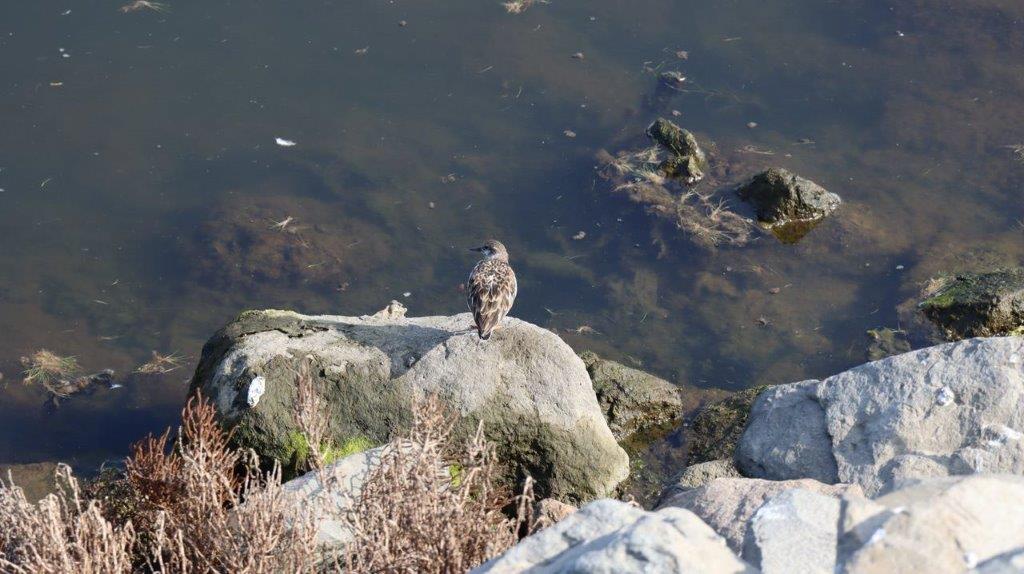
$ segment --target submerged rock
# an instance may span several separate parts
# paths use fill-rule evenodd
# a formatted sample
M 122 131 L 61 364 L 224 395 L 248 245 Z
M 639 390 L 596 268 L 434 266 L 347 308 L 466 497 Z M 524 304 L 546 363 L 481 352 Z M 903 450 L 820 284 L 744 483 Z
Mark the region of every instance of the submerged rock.
M 919 306 L 925 317 L 934 323 L 950 341 L 973 337 L 1005 335 L 1015 333 L 1024 335 L 1024 268 L 1019 267 L 984 273 L 966 273 L 944 280 L 933 294 L 921 302 Z
M 908 339 L 908 335 L 905 331 L 888 328 L 880 328 L 866 331 L 869 341 L 867 349 L 867 361 L 876 361 L 887 357 L 904 353 L 913 350 Z
M 841 203 L 840 197 L 810 180 L 800 177 L 782 168 L 771 168 L 756 175 L 752 179 L 737 190 L 738 196 L 755 208 L 757 219 L 771 227 L 790 226 L 789 228 L 781 228 L 777 235 L 785 242 L 796 241 L 810 230 L 816 222 L 833 213 Z
M 647 135 L 653 140 L 670 151 L 672 155 L 661 163 L 660 168 L 666 177 L 683 179 L 687 184 L 693 184 L 703 179 L 708 166 L 706 157 L 693 134 L 664 118 L 659 118 L 646 129 Z
M 615 572 L 625 574 L 655 572 L 676 572 L 718 574 L 751 573 L 755 571 L 729 551 L 718 534 L 691 512 L 676 507 L 654 512 L 649 512 L 616 500 L 601 500 L 589 504 L 557 524 L 526 538 L 504 554 L 472 571 L 477 574 L 508 574 L 528 571 L 536 574 L 576 572 Z
M 1024 337 L 973 339 L 918 350 L 869 363 L 821 381 L 813 380 L 771 387 L 755 401 L 746 429 L 737 448 L 736 464 L 745 475 L 775 480 L 812 477 L 827 483 L 842 482 L 860 484 L 869 495 L 881 493 L 908 479 L 987 472 L 1024 473 Z
M 617 440 L 621 440 L 641 430 L 668 422 L 681 416 L 683 404 L 679 389 L 669 382 L 639 370 L 630 368 L 613 361 L 603 359 L 588 351 L 579 355 L 586 365 L 599 403 L 611 429 Z
M 663 491 L 658 504 L 663 504 L 678 494 L 704 486 L 719 478 L 738 478 L 743 477 L 731 459 L 723 459 L 690 465 L 671 481 L 669 485 Z
M 736 445 L 744 431 L 751 406 L 758 395 L 768 387 L 763 385 L 741 391 L 729 397 L 705 406 L 693 420 L 688 437 L 689 454 L 688 461 L 691 465 L 721 459 L 732 459 Z
M 302 361 L 310 361 L 315 385 L 330 413 L 330 439 L 337 445 L 357 439 L 380 445 L 395 429 L 408 427 L 414 398 L 436 393 L 460 418 L 455 437 L 470 435 L 483 420 L 486 434 L 516 475 L 531 474 L 537 481 L 538 494 L 575 502 L 608 495 L 628 473 L 628 456 L 616 442 L 602 414 L 583 361 L 554 333 L 510 317 L 487 343 L 470 331 L 470 314 L 441 317 L 403 318 L 399 312 L 371 317 L 307 316 L 285 311 L 249 311 L 222 329 L 207 343 L 191 386 L 192 392 L 200 391 L 214 402 L 224 425 L 234 429 L 234 441 L 241 446 L 254 448 L 262 457 L 280 460 L 290 470 L 300 466 L 307 446 L 294 420 L 297 370 Z M 263 377 L 264 392 L 255 406 L 248 406 L 248 388 L 255 378 Z

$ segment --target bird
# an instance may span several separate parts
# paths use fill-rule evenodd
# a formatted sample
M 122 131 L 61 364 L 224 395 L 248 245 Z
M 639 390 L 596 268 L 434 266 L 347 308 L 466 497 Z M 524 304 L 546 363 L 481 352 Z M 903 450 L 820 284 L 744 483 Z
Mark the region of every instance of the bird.
M 518 291 L 516 276 L 509 262 L 508 251 L 502 243 L 491 238 L 481 246 L 469 250 L 479 252 L 485 257 L 474 266 L 467 283 L 467 300 L 480 339 L 487 340 L 512 307 Z

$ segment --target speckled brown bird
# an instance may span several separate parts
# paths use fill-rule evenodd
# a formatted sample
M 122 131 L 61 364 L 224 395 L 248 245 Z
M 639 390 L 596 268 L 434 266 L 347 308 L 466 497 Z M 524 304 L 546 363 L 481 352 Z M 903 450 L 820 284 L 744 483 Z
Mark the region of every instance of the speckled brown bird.
M 470 274 L 467 286 L 469 308 L 473 315 L 480 339 L 487 340 L 512 307 L 517 294 L 517 282 L 515 274 L 509 263 L 508 251 L 501 242 L 492 239 L 485 242 L 482 246 L 470 249 L 484 254 L 484 259 L 477 263 Z

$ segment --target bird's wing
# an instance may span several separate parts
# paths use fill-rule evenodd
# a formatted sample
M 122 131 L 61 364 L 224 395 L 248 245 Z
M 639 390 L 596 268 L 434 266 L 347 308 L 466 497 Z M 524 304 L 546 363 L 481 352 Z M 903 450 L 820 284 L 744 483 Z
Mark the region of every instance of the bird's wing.
M 506 315 L 511 308 L 517 293 L 517 286 L 514 274 L 508 264 L 500 265 L 495 262 L 483 262 L 488 264 L 479 264 L 470 278 L 468 293 L 469 306 L 481 336 L 489 335 L 491 331 Z

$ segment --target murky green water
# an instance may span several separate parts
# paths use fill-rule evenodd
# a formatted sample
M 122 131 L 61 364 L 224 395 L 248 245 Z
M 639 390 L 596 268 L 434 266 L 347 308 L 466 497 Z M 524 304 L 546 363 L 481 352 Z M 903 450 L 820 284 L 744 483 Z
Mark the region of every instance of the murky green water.
M 203 341 L 244 308 L 285 307 L 312 313 L 365 314 L 401 298 L 414 314 L 451 314 L 465 308 L 458 289 L 473 261 L 464 248 L 492 235 L 508 244 L 521 282 L 515 315 L 558 331 L 578 350 L 590 349 L 689 386 L 732 389 L 827 375 L 863 361 L 866 328 L 899 325 L 896 307 L 937 271 L 1024 261 L 1024 160 L 1009 146 L 1024 143 L 1024 4 L 1008 0 L 866 2 L 652 1 L 537 4 L 516 16 L 490 1 L 170 2 L 168 13 L 119 11 L 120 1 L 37 1 L 0 5 L 0 334 L 0 462 L 64 459 L 88 467 L 125 454 L 129 441 L 173 423 Z M 793 246 L 765 236 L 747 247 L 706 251 L 642 212 L 595 176 L 595 152 L 621 150 L 656 116 L 644 103 L 657 81 L 649 69 L 682 71 L 690 87 L 669 104 L 716 156 L 721 174 L 737 182 L 768 165 L 785 166 L 839 193 L 846 202 L 839 214 Z M 76 356 L 87 371 L 115 368 L 124 387 L 78 397 L 47 413 L 42 390 L 21 386 L 19 357 L 42 347 Z M 127 375 L 154 351 L 183 355 L 182 368 L 164 375 Z

